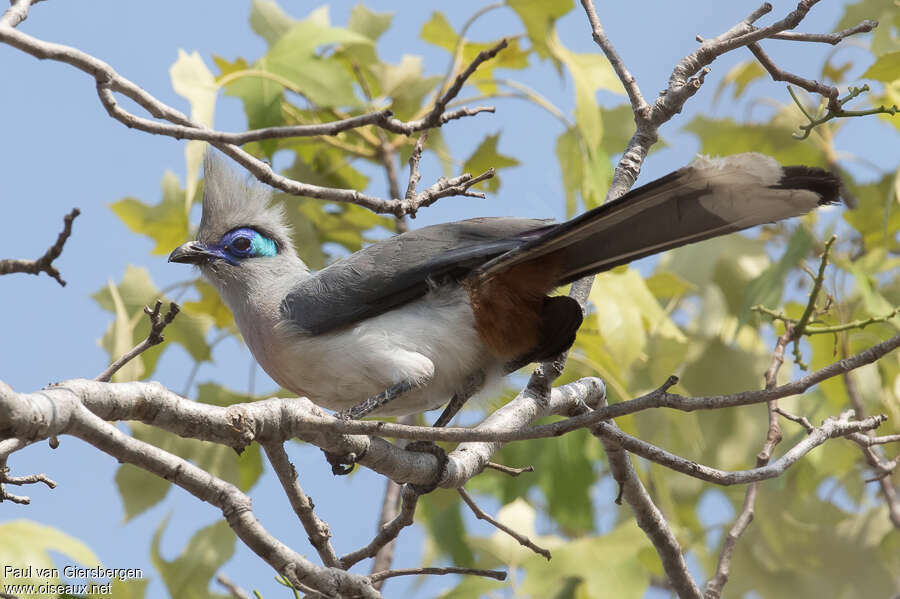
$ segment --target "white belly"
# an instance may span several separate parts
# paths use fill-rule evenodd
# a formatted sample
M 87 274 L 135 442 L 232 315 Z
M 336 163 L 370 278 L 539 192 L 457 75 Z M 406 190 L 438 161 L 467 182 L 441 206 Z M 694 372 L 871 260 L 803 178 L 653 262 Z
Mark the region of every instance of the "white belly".
M 282 386 L 324 407 L 335 410 L 345 410 L 401 381 L 409 380 L 421 383 L 422 387 L 406 393 L 375 413 L 382 416 L 411 414 L 437 408 L 445 404 L 473 373 L 483 370 L 489 379 L 500 377 L 501 365 L 486 349 L 478 336 L 473 315 L 465 291 L 456 286 L 434 289 L 426 296 L 401 308 L 361 322 L 340 331 L 313 337 L 301 336 L 285 327 L 278 327 L 266 346 L 250 336 L 244 336 L 255 356 L 267 373 Z

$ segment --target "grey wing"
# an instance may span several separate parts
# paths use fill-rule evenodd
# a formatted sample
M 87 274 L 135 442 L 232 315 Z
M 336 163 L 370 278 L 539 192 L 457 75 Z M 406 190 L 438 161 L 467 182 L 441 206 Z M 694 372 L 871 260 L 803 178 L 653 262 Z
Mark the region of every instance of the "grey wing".
M 378 242 L 323 269 L 293 289 L 282 302 L 282 317 L 305 334 L 316 335 L 323 334 L 381 314 L 425 295 L 430 287 L 451 280 L 458 280 L 489 260 L 516 248 L 554 226 L 544 220 L 517 218 L 480 218 L 425 227 Z

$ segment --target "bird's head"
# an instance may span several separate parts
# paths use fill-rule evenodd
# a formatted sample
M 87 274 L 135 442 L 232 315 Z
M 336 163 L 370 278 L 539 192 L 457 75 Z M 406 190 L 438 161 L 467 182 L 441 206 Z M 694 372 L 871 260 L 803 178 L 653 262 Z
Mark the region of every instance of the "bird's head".
M 222 292 L 227 292 L 229 287 L 250 285 L 265 275 L 274 276 L 286 270 L 295 272 L 306 269 L 296 255 L 281 205 L 271 205 L 271 190 L 262 184 L 249 182 L 234 172 L 221 157 L 209 151 L 204 162 L 204 185 L 201 220 L 196 239 L 174 249 L 169 256 L 169 262 L 193 264 L 199 267 L 204 276 Z

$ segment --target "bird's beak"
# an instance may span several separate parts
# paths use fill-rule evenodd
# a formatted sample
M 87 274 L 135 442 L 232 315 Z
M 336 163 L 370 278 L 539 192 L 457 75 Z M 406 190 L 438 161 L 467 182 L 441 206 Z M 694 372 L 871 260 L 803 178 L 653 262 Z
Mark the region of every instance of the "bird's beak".
M 192 241 L 184 244 L 172 251 L 168 258 L 168 262 L 184 263 L 191 264 L 200 264 L 208 260 L 218 256 L 212 252 L 202 243 L 196 241 Z

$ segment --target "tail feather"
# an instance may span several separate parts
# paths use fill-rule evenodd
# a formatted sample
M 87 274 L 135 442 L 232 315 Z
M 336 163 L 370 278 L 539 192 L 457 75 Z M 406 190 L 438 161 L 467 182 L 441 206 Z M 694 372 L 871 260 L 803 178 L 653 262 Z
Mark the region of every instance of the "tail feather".
M 622 197 L 548 230 L 540 236 L 482 266 L 476 276 L 490 277 L 519 264 L 553 253 L 560 255 L 562 266 L 559 283 L 564 284 L 586 275 L 607 270 L 643 257 L 705 239 L 804 214 L 820 205 L 833 203 L 838 199 L 839 181 L 833 174 L 822 169 L 809 167 L 782 167 L 772 158 L 757 153 L 746 153 L 718 159 L 700 157 L 689 165 L 632 191 Z

